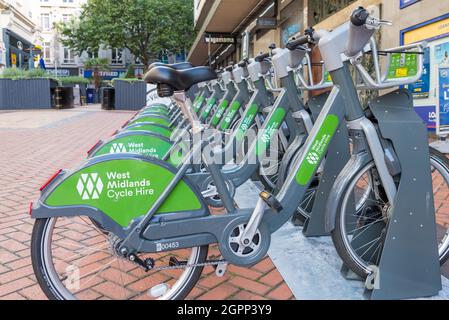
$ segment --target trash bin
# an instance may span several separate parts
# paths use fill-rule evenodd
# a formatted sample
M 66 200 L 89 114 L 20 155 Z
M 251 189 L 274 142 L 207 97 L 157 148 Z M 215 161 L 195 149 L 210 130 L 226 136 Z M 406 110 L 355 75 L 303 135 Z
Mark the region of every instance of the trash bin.
M 115 89 L 112 87 L 106 87 L 102 88 L 102 109 L 107 110 L 111 110 L 115 109 Z
M 92 88 L 88 88 L 86 91 L 87 98 L 86 101 L 87 99 L 87 104 L 94 104 L 95 102 L 95 89 Z
M 63 109 L 74 108 L 74 96 L 73 87 L 56 87 L 55 92 L 55 108 L 58 109 Z

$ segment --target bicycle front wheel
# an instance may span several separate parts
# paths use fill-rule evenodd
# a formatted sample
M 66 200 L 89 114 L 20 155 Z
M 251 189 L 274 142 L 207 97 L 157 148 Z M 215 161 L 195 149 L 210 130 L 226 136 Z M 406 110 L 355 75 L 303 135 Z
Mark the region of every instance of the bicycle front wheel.
M 388 225 L 391 218 L 388 211 L 390 207 L 377 172 L 376 165 L 372 162 L 359 171 L 354 173 L 349 186 L 343 196 L 337 213 L 335 230 L 331 234 L 336 249 L 346 266 L 362 278 L 366 278 L 371 272 L 370 266 L 379 264 Z M 447 197 L 449 193 L 449 159 L 436 150 L 430 147 L 430 159 L 437 231 L 437 238 L 440 262 L 442 265 L 449 257 L 449 210 L 445 210 L 443 197 Z M 355 204 L 360 204 L 355 206 L 355 210 L 346 210 Z M 370 240 L 365 240 L 368 233 Z M 365 238 L 362 242 L 361 238 Z

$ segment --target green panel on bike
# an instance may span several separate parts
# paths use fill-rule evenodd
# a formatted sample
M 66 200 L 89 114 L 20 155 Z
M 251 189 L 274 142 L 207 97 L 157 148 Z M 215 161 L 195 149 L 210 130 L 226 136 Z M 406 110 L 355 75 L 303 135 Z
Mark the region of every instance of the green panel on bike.
M 249 108 L 245 113 L 244 117 L 241 122 L 238 128 L 236 136 L 236 140 L 239 141 L 243 140 L 248 130 L 252 125 L 256 116 L 258 111 L 258 107 L 256 104 L 252 104 Z
M 225 99 L 224 99 L 220 104 L 213 118 L 211 123 L 213 126 L 217 126 L 219 123 L 229 104 L 229 101 Z
M 165 113 L 157 111 L 150 110 L 146 110 L 138 114 L 138 117 L 147 116 L 153 116 L 162 117 L 168 120 L 169 120 L 169 116 Z
M 121 226 L 126 227 L 135 219 L 146 214 L 173 178 L 176 175 L 164 167 L 155 163 L 138 160 L 121 159 L 101 162 L 79 170 L 62 182 L 51 194 L 46 200 L 45 204 L 52 207 L 69 206 L 89 206 L 100 210 Z M 184 211 L 195 211 L 201 209 L 201 203 L 197 196 L 184 181 L 180 181 L 159 209 L 157 215 L 166 213 Z
M 167 120 L 163 118 L 160 118 L 152 116 L 143 116 L 145 117 L 140 117 L 132 121 L 128 124 L 128 126 L 130 125 L 147 122 L 152 123 L 159 124 L 168 127 L 170 126 L 170 122 Z
M 114 139 L 109 142 L 105 144 L 96 152 L 94 156 L 115 153 L 135 153 L 144 155 L 154 157 L 158 159 L 162 159 L 167 153 L 170 149 L 172 145 L 169 141 L 160 138 L 156 136 L 146 134 L 146 135 L 132 134 L 116 139 Z
M 278 130 L 285 118 L 286 110 L 282 108 L 279 108 L 272 113 L 263 132 L 258 137 L 257 145 L 256 150 L 256 155 L 261 156 L 267 149 L 271 142 L 272 137 L 276 134 Z
M 229 128 L 237 113 L 240 108 L 241 105 L 239 101 L 235 101 L 231 106 L 230 110 L 229 111 L 223 121 L 220 129 L 224 131 L 225 130 L 229 129 Z
M 205 97 L 203 96 L 199 96 L 195 101 L 193 105 L 193 106 L 195 113 L 198 113 L 199 112 L 202 105 L 205 99 Z
M 167 138 L 171 138 L 172 131 L 167 128 L 151 124 L 147 124 L 143 123 L 131 127 L 127 127 L 124 131 L 145 131 L 159 134 Z
M 306 155 L 303 162 L 300 167 L 296 175 L 296 180 L 298 184 L 303 186 L 307 185 L 312 178 L 318 167 L 326 153 L 329 145 L 339 125 L 339 120 L 337 116 L 333 115 L 328 115 L 324 121 L 317 134 L 315 139 L 311 145 L 311 147 L 306 151 Z
M 205 108 L 201 116 L 204 119 L 208 117 L 212 109 L 216 102 L 216 100 L 215 98 L 211 98 L 207 103 Z

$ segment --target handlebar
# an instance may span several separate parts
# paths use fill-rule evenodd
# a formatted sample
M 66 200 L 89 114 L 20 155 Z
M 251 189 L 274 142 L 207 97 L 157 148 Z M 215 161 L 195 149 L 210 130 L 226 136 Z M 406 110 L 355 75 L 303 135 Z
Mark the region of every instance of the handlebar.
M 369 16 L 369 12 L 365 9 L 362 7 L 358 7 L 352 14 L 350 19 L 351 23 L 355 26 L 362 26 L 366 23 Z
M 306 34 L 295 39 L 291 40 L 286 44 L 286 48 L 290 50 L 295 50 L 298 46 L 302 46 L 307 44 L 310 43 L 310 36 Z
M 247 67 L 247 66 L 249 62 L 248 58 L 245 59 L 238 63 L 238 66 L 242 68 Z
M 262 53 L 260 54 L 253 59 L 257 62 L 261 62 L 270 57 L 270 53 Z

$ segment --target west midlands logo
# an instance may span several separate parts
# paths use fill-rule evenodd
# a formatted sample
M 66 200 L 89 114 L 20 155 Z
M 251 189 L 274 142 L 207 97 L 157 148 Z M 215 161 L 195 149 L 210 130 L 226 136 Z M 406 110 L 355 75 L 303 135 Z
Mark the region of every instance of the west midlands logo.
M 113 143 L 110 149 L 110 153 L 125 153 L 127 152 L 126 148 L 123 143 Z
M 82 198 L 82 200 L 99 199 L 99 197 L 102 192 L 104 185 L 101 179 L 97 173 L 93 173 L 89 174 L 82 174 L 78 181 L 77 186 L 77 190 L 79 194 Z
M 307 157 L 306 159 L 309 164 L 312 165 L 317 165 L 319 161 L 319 157 L 317 153 L 313 152 L 310 152 Z

